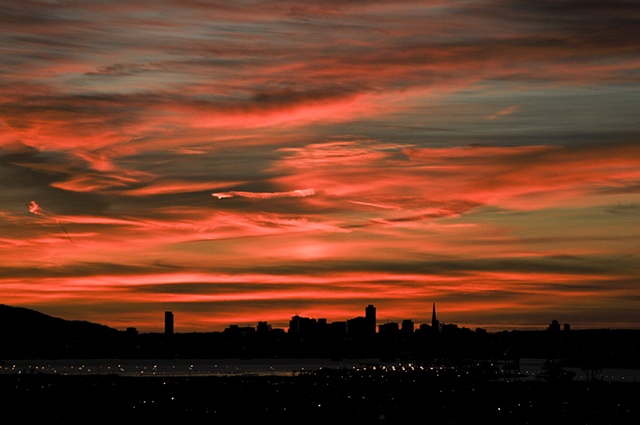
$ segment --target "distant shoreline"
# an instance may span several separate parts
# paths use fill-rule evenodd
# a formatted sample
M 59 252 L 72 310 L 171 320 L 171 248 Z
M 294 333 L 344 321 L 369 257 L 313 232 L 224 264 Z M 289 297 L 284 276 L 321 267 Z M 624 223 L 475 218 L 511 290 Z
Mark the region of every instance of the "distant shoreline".
M 378 359 L 352 359 L 332 360 L 320 358 L 316 359 L 239 359 L 235 358 L 219 359 L 105 359 L 9 359 L 0 366 L 0 375 L 13 374 L 84 375 L 114 375 L 132 377 L 148 377 L 152 376 L 167 377 L 226 376 L 292 376 L 300 373 L 334 369 L 354 370 L 368 367 L 387 368 L 412 368 L 425 367 L 425 363 L 406 361 L 385 362 Z M 600 370 L 596 376 L 589 370 L 584 370 L 577 367 L 565 367 L 567 371 L 574 373 L 573 379 L 577 381 L 588 381 L 595 378 L 608 382 L 640 382 L 640 368 L 607 368 Z M 520 359 L 519 369 L 511 374 L 506 373 L 505 364 L 500 362 L 475 362 L 477 366 L 492 365 L 499 374 L 498 378 L 510 378 L 524 380 L 532 380 L 543 375 L 544 359 Z

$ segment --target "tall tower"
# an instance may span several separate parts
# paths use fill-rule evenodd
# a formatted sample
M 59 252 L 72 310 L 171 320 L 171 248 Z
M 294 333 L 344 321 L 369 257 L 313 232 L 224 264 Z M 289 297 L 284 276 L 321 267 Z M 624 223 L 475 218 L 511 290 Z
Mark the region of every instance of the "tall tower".
M 172 312 L 170 311 L 165 311 L 165 336 L 169 336 L 173 335 L 174 331 L 174 316 Z
M 432 324 L 431 322 L 432 329 L 435 333 L 436 332 L 439 330 L 439 322 L 437 319 L 436 313 L 436 309 L 435 302 L 433 303 L 432 312 Z
M 375 334 L 376 332 L 376 308 L 372 305 L 371 304 L 366 307 L 365 312 L 365 316 L 367 329 L 367 333 L 371 334 Z

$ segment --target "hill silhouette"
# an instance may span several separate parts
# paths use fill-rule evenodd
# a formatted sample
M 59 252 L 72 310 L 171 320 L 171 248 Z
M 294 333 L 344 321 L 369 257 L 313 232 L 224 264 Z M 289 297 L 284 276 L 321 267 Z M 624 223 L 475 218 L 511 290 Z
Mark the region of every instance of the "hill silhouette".
M 447 325 L 438 331 L 392 332 L 379 332 L 369 336 L 325 333 L 286 333 L 282 330 L 269 330 L 231 326 L 222 332 L 179 333 L 168 335 L 161 333 L 138 333 L 133 328 L 122 331 L 97 323 L 57 318 L 30 309 L 0 304 L 0 360 L 17 359 L 105 358 L 205 358 L 379 358 L 385 360 L 401 359 L 415 361 L 430 361 L 438 359 L 461 362 L 471 359 L 497 360 L 516 365 L 520 358 L 540 358 L 584 368 L 595 372 L 605 367 L 639 367 L 640 330 L 593 329 L 561 331 L 551 326 L 548 330 L 532 331 L 504 331 L 493 333 Z
M 14 307 L 0 304 L 0 359 L 15 358 L 48 358 L 63 357 L 72 352 L 84 356 L 91 357 L 95 355 L 110 352 L 120 337 L 121 332 L 113 328 L 100 324 L 85 321 L 67 320 L 47 315 L 37 311 L 20 307 Z

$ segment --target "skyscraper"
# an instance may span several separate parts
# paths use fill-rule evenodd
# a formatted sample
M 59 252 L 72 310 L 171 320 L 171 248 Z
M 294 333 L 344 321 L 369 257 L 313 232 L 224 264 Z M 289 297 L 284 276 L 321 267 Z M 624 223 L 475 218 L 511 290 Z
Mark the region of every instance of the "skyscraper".
M 174 334 L 174 316 L 172 312 L 170 311 L 165 311 L 165 335 L 169 336 Z
M 435 302 L 433 303 L 432 312 L 432 324 L 431 322 L 432 329 L 435 333 L 436 332 L 439 330 L 439 321 L 437 320 L 436 313 L 436 309 Z
M 376 308 L 372 305 L 368 305 L 366 308 L 365 313 L 365 317 L 367 325 L 367 332 L 373 334 L 377 333 L 376 332 Z

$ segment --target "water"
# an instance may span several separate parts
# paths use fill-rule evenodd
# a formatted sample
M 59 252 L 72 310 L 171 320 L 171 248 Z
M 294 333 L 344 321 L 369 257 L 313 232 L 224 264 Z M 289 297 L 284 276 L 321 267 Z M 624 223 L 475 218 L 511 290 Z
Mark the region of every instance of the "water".
M 293 376 L 297 373 L 332 368 L 358 368 L 374 365 L 381 366 L 412 367 L 412 362 L 382 362 L 377 359 L 346 359 L 338 361 L 326 359 L 148 359 L 59 359 L 57 360 L 7 360 L 0 367 L 0 374 L 39 373 L 71 375 L 113 374 L 125 376 L 216 376 L 249 375 Z M 640 369 L 605 368 L 597 378 L 610 382 L 640 382 Z M 544 359 L 521 359 L 520 364 L 521 380 L 534 380 L 542 374 Z M 578 368 L 564 368 L 575 373 L 574 381 L 584 381 L 588 378 L 585 371 Z
M 640 369 L 618 368 L 603 368 L 600 374 L 595 375 L 597 378 L 607 382 L 640 382 Z M 520 372 L 527 375 L 527 379 L 534 379 L 542 375 L 543 367 L 545 360 L 541 359 L 521 359 L 520 364 Z M 575 381 L 585 381 L 592 378 L 590 373 L 588 378 L 586 372 L 579 368 L 567 367 L 564 370 L 576 373 L 573 379 Z
M 125 376 L 205 376 L 254 375 L 287 375 L 291 376 L 301 372 L 317 370 L 324 368 L 348 368 L 359 367 L 364 363 L 373 363 L 369 361 L 357 360 L 335 361 L 323 359 L 254 359 L 248 360 L 236 359 L 88 359 L 62 359 L 58 360 L 6 360 L 4 365 L 0 366 L 0 374 L 15 373 L 44 373 L 66 375 L 115 374 Z

